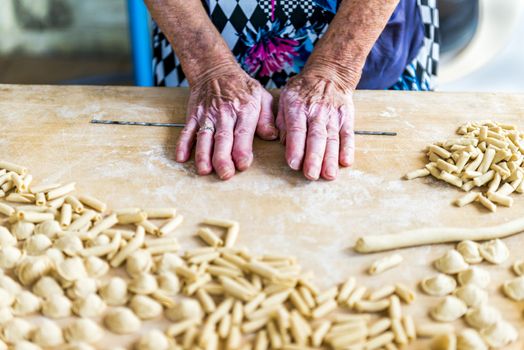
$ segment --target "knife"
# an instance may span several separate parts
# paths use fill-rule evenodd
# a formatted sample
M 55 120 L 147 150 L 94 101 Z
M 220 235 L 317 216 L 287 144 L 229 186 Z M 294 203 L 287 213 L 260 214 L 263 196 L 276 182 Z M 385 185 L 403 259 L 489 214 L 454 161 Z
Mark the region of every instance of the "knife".
M 92 119 L 89 123 L 96 124 L 116 125 L 139 126 L 166 127 L 174 127 L 181 128 L 185 127 L 185 123 L 171 123 L 149 122 L 126 121 L 108 120 Z M 397 136 L 397 132 L 381 131 L 368 131 L 356 130 L 354 133 L 357 135 L 364 135 L 387 136 Z

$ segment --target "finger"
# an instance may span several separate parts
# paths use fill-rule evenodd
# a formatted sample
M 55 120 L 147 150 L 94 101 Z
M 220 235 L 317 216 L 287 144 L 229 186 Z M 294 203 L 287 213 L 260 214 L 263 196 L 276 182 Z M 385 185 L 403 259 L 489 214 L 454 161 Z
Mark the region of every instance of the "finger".
M 194 142 L 196 132 L 198 127 L 198 123 L 196 117 L 190 117 L 184 128 L 180 133 L 176 148 L 176 162 L 185 162 L 189 159 Z
M 253 151 L 252 153 L 254 134 L 257 127 L 257 122 L 260 111 L 252 108 L 241 110 L 237 113 L 237 118 L 234 133 L 234 137 L 232 155 L 236 168 L 241 171 L 246 170 L 251 164 L 253 160 Z
M 197 171 L 198 175 L 207 175 L 211 173 L 213 169 L 211 159 L 213 148 L 213 138 L 214 132 L 210 128 L 213 128 L 213 123 L 208 120 L 204 125 L 209 127 L 209 128 L 205 128 L 197 132 L 197 139 L 196 144 L 195 159 Z
M 333 180 L 337 177 L 338 173 L 339 163 L 339 149 L 340 145 L 339 134 L 339 128 L 338 115 L 332 115 L 328 122 L 327 129 L 327 136 L 326 147 L 322 166 L 322 170 L 321 174 L 324 179 L 329 180 Z
M 265 140 L 275 140 L 278 136 L 278 131 L 275 126 L 274 121 L 274 117 L 272 109 L 273 99 L 271 94 L 265 90 L 263 90 L 261 96 L 261 107 L 257 125 L 256 129 L 257 135 L 261 138 Z
M 325 119 L 323 116 L 325 116 L 327 111 L 320 108 L 313 111 L 314 116 L 309 118 L 306 146 L 306 152 L 303 170 L 305 177 L 311 180 L 316 180 L 319 178 L 326 148 L 327 136 L 327 127 Z
M 278 129 L 281 143 L 285 144 L 286 137 L 285 120 L 285 116 L 284 99 L 280 98 L 279 102 L 277 118 L 276 119 L 276 125 Z M 282 93 L 281 96 L 282 98 Z
M 233 111 L 228 107 L 223 107 L 218 110 L 219 115 L 217 117 L 216 129 L 214 137 L 214 147 L 212 161 L 213 167 L 220 178 L 224 180 L 231 178 L 235 173 L 235 166 L 231 156 L 233 145 L 233 133 L 235 122 L 235 116 Z
M 352 115 L 346 115 L 341 118 L 343 121 L 340 132 L 340 157 L 339 161 L 341 166 L 348 167 L 352 166 L 354 162 L 355 142 L 354 132 L 353 119 Z
M 285 108 L 288 106 L 284 106 L 286 136 L 286 159 L 289 166 L 295 170 L 299 170 L 303 161 L 305 150 L 307 126 L 307 117 L 305 109 L 302 104 L 298 105 L 296 104 L 290 108 Z

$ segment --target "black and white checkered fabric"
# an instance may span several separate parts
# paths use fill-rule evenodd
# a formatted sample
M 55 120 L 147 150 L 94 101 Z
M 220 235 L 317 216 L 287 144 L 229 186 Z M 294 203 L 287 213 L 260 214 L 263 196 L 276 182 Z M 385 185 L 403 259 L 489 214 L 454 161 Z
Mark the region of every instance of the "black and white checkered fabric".
M 429 90 L 434 90 L 436 83 L 436 78 L 438 71 L 438 66 L 440 49 L 439 46 L 440 41 L 439 30 L 439 14 L 436 2 L 436 0 L 417 0 L 421 13 L 422 19 L 424 26 L 424 43 L 413 63 L 414 63 L 416 71 L 415 74 L 421 81 L 423 85 L 428 85 Z
M 330 23 L 334 15 L 315 5 L 313 0 L 273 0 L 277 3 L 272 14 L 271 0 L 202 0 L 212 21 L 222 36 L 236 58 L 245 51 L 245 46 L 239 35 L 247 28 L 256 32 L 260 29 L 271 24 L 271 15 L 281 23 L 291 24 L 296 30 L 306 27 L 314 27 L 315 23 Z M 438 11 L 435 0 L 417 0 L 424 24 L 425 32 L 424 44 L 416 58 L 406 69 L 406 73 L 416 75 L 418 81 L 428 87 L 433 88 L 438 66 L 439 45 L 438 26 Z M 153 24 L 153 65 L 155 86 L 188 86 L 188 82 L 179 61 L 167 40 L 156 24 Z M 258 78 L 262 85 L 268 88 L 282 87 L 288 79 L 297 73 L 286 69 L 266 77 Z M 306 33 L 313 44 L 326 32 L 328 26 L 324 26 L 316 30 L 311 30 Z

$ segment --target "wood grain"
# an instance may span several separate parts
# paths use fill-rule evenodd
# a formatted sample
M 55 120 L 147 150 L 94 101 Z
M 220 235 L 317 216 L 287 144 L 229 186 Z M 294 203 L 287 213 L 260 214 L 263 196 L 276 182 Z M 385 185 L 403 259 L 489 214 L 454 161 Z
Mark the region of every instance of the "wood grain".
M 356 129 L 398 131 L 398 137 L 357 136 L 356 166 L 342 171 L 335 182 L 309 182 L 285 165 L 283 146 L 277 142 L 255 141 L 255 161 L 252 168 L 223 183 L 214 176 L 198 177 L 192 161 L 182 165 L 174 162 L 174 146 L 179 130 L 171 128 L 97 125 L 88 124 L 91 118 L 161 122 L 184 122 L 187 93 L 186 89 L 109 87 L 64 87 L 0 85 L 0 157 L 28 166 L 39 182 L 77 181 L 79 190 L 105 200 L 112 207 L 175 205 L 187 219 L 179 234 L 184 246 L 194 246 L 198 243 L 192 237 L 201 218 L 212 216 L 236 219 L 241 223 L 240 244 L 257 253 L 274 252 L 296 256 L 305 269 L 314 271 L 320 284 L 326 287 L 351 275 L 372 288 L 400 280 L 415 289 L 418 280 L 433 272 L 431 262 L 448 249 L 450 245 L 427 246 L 402 250 L 405 261 L 400 267 L 377 276 L 366 276 L 365 272 L 371 263 L 384 254 L 358 255 L 351 250 L 357 235 L 395 233 L 407 229 L 450 226 L 479 227 L 505 222 L 523 216 L 524 198 L 516 196 L 514 208 L 501 208 L 495 215 L 475 205 L 460 209 L 451 206 L 452 200 L 463 193 L 429 178 L 407 182 L 400 179 L 407 172 L 425 164 L 422 150 L 427 144 L 453 135 L 457 126 L 465 121 L 487 119 L 516 124 L 524 131 L 524 94 L 384 92 L 359 91 L 355 95 L 357 114 Z M 501 266 L 484 266 L 491 272 L 490 299 L 520 331 L 520 341 L 511 349 L 521 349 L 524 344 L 524 322 L 522 305 L 503 298 L 500 289 L 502 281 L 512 276 L 509 266 L 524 250 L 524 234 L 505 239 L 512 251 L 512 259 Z M 418 293 L 416 303 L 407 309 L 420 322 L 427 320 L 427 309 L 438 301 Z M 125 343 L 130 339 L 115 336 L 109 341 Z M 426 348 L 422 341 L 411 348 Z

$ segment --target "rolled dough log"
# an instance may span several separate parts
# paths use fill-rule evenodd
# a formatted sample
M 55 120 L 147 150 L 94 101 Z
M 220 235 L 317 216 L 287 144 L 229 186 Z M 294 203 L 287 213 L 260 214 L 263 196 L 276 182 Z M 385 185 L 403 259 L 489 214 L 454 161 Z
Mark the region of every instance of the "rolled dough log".
M 477 241 L 490 240 L 498 238 L 504 238 L 524 231 L 524 217 L 504 224 L 489 227 L 475 228 L 452 228 L 448 227 L 438 228 L 427 228 L 412 230 L 397 234 L 373 235 L 359 237 L 356 242 L 354 249 L 360 253 L 369 253 L 396 249 L 424 245 L 457 242 L 465 240 Z

